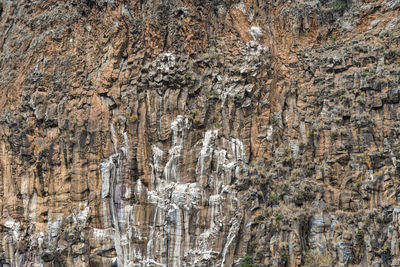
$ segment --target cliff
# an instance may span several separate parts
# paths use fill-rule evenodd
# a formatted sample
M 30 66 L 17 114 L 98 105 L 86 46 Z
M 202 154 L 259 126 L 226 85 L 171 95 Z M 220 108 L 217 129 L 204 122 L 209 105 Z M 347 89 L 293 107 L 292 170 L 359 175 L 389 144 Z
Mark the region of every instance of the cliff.
M 21 1 L 1 0 L 0 5 L 0 211 L 0 265 L 19 266 L 348 266 L 400 266 L 400 141 L 399 92 L 400 70 L 400 0 L 131 0 L 43 0 Z

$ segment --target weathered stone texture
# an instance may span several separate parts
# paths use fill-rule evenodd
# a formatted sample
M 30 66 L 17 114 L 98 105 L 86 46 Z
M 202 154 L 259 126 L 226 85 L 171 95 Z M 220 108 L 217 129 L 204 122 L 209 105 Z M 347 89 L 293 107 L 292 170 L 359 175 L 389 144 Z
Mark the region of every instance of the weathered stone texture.
M 3 0 L 0 4 L 0 207 L 0 265 L 25 266 L 237 266 L 246 254 L 259 266 L 400 266 L 400 201 L 398 196 L 400 168 L 399 118 L 400 40 L 400 0 L 290 0 L 193 1 L 185 0 L 124 1 L 120 0 L 11 1 Z

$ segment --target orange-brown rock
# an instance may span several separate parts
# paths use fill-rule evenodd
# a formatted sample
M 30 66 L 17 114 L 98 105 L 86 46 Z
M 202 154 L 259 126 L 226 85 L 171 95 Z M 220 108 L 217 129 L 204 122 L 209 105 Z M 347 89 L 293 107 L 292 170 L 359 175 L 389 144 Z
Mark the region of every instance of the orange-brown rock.
M 399 233 L 400 208 L 399 203 L 400 146 L 399 142 L 400 0 L 273 0 L 234 0 L 188 1 L 184 0 L 124 1 L 120 0 L 12 1 L 2 0 L 0 4 L 0 89 L 0 265 L 19 266 L 383 266 L 400 266 Z

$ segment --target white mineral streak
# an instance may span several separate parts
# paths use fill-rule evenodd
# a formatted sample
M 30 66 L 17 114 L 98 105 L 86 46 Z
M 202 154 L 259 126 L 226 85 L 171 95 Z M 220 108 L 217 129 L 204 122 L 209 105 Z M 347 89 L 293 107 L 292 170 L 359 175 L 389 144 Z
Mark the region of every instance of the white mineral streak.
M 19 261 L 17 253 L 14 248 L 14 242 L 19 239 L 19 235 L 20 223 L 11 218 L 9 218 L 4 224 L 5 228 L 9 230 L 10 235 L 6 235 L 4 236 L 2 241 L 3 247 L 7 261 L 8 262 L 13 266 L 17 266 Z
M 217 130 L 207 130 L 200 145 L 195 173 L 197 182 L 185 184 L 180 176 L 183 149 L 186 136 L 191 128 L 187 117 L 179 115 L 171 124 L 171 145 L 168 151 L 162 143 L 153 144 L 151 148 L 151 180 L 148 186 L 138 179 L 133 185 L 122 184 L 122 176 L 124 165 L 129 154 L 129 143 L 128 136 L 125 131 L 119 131 L 118 137 L 112 124 L 111 137 L 115 152 L 100 164 L 102 183 L 102 189 L 101 194 L 103 207 L 104 229 L 96 229 L 93 233 L 95 244 L 102 240 L 112 238 L 116 250 L 118 266 L 169 266 L 174 267 L 183 266 L 189 262 L 201 267 L 205 260 L 218 267 L 218 259 L 222 259 L 222 265 L 226 264 L 227 255 L 234 250 L 235 242 L 240 226 L 242 218 L 236 217 L 228 211 L 234 209 L 239 205 L 236 195 L 236 191 L 230 187 L 239 163 L 245 160 L 245 150 L 243 142 L 235 138 L 229 140 L 220 136 Z M 200 216 L 207 216 L 205 227 L 198 231 L 192 226 L 200 220 Z M 223 251 L 212 251 L 219 240 L 224 240 Z M 147 221 L 143 221 L 143 207 L 145 203 L 148 207 L 149 216 Z M 169 62 L 173 60 L 172 55 L 166 55 L 163 69 L 167 69 Z M 127 199 L 134 194 L 136 200 L 135 204 L 129 204 Z M 207 214 L 201 215 L 200 209 L 205 210 Z M 110 248 L 104 245 L 99 246 L 105 250 Z M 125 188 L 123 197 L 121 188 Z M 224 233 L 228 232 L 228 236 L 224 237 Z M 112 229 L 112 234 L 106 229 Z M 204 200 L 208 203 L 204 207 Z
M 232 152 L 235 157 L 236 161 L 243 161 L 245 157 L 244 145 L 243 144 L 239 139 L 232 139 Z
M 262 32 L 261 28 L 254 26 L 252 26 L 249 31 L 249 33 L 252 37 L 255 42 L 258 38 L 262 37 Z
M 233 217 L 230 222 L 231 226 L 228 234 L 227 241 L 222 252 L 222 262 L 221 267 L 223 267 L 225 263 L 227 253 L 234 239 L 236 238 L 240 228 L 241 218 L 240 216 L 239 218 Z
M 157 63 L 158 63 L 157 70 L 161 72 L 167 73 L 175 64 L 176 58 L 174 54 L 170 52 L 164 52 L 166 53 L 162 53 L 158 56 Z
M 124 150 L 123 151 L 125 152 L 124 155 L 126 158 L 129 154 L 129 142 L 127 132 L 123 132 L 122 134 L 123 136 L 123 140 L 124 148 L 123 146 Z
M 170 158 L 165 166 L 164 171 L 165 178 L 167 182 L 177 182 L 177 168 L 178 162 L 180 158 L 183 144 L 183 131 L 188 122 L 187 118 L 180 115 L 178 115 L 176 119 L 172 122 L 171 126 L 172 134 L 172 143 L 171 148 L 169 151 Z
M 235 7 L 241 11 L 242 11 L 243 14 L 246 15 L 246 11 L 244 3 L 241 1 L 233 6 L 235 6 Z
M 197 170 L 196 170 L 200 175 L 200 179 L 199 184 L 203 186 L 203 177 L 205 165 L 205 162 L 206 158 L 210 157 L 211 153 L 213 152 L 212 143 L 218 135 L 218 131 L 216 130 L 210 130 L 206 132 L 204 136 L 202 149 L 200 151 L 199 157 L 197 165 Z
M 134 207 L 125 202 L 124 198 L 130 197 L 132 189 L 123 185 L 122 176 L 124 164 L 129 155 L 129 142 L 127 133 L 121 128 L 119 132 L 122 137 L 121 143 L 113 124 L 111 124 L 111 139 L 115 153 L 101 162 L 100 166 L 102 182 L 102 189 L 101 193 L 103 209 L 104 227 L 113 227 L 114 235 L 114 240 L 115 250 L 117 255 L 116 260 L 119 266 L 133 266 L 135 259 L 142 258 L 141 251 L 131 247 L 132 241 L 136 238 L 140 241 L 140 231 L 134 227 L 135 213 Z M 141 185 L 139 180 L 135 189 L 139 195 L 141 190 Z M 125 120 L 122 116 L 119 121 Z M 123 194 L 123 189 L 125 189 Z
M 151 178 L 151 184 L 152 188 L 157 188 L 158 183 L 157 183 L 160 179 L 161 174 L 163 170 L 163 168 L 161 165 L 164 154 L 164 153 L 157 145 L 153 145 L 152 149 L 153 155 L 153 161 L 150 165 L 151 169 L 152 169 Z

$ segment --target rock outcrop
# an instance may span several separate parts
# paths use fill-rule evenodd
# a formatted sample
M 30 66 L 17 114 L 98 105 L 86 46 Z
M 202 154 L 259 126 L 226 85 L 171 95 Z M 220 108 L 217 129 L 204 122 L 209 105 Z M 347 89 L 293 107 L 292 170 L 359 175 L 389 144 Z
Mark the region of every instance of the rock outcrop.
M 0 122 L 0 265 L 9 266 L 375 266 L 400 266 L 400 143 L 399 139 L 400 127 L 400 0 L 214 0 L 208 1 L 170 0 L 134 1 L 110 0 L 47 0 L 19 1 L 1 0 L 0 5 Z

